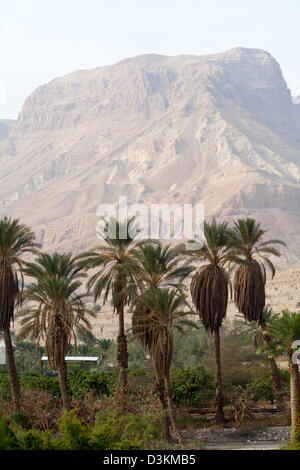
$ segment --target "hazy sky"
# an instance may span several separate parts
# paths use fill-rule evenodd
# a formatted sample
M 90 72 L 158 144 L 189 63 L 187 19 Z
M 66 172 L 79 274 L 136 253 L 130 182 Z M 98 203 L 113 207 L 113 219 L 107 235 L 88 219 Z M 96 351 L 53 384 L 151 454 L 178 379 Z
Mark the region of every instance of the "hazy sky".
M 145 53 L 156 53 L 168 55 L 189 54 L 206 54 L 220 52 L 237 46 L 259 48 L 269 51 L 279 62 L 289 86 L 295 94 L 300 94 L 300 0 L 0 0 L 0 118 L 16 118 L 26 97 L 38 86 L 73 70 L 111 64 L 121 59 Z

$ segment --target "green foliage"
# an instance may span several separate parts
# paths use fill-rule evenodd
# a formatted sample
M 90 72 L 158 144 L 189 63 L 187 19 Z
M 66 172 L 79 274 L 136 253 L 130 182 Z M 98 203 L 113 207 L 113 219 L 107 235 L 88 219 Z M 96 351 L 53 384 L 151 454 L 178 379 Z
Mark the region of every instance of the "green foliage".
M 274 393 L 272 387 L 272 379 L 270 374 L 268 373 L 267 373 L 262 376 L 258 378 L 251 383 L 250 388 L 251 394 L 254 401 L 259 401 L 257 400 L 263 399 L 272 402 L 275 400 Z
M 272 385 L 272 379 L 270 371 L 266 370 L 264 374 L 254 380 L 250 385 L 250 390 L 253 401 L 258 401 L 262 399 L 271 402 L 273 402 L 275 399 L 274 393 Z M 288 394 L 289 378 L 289 372 L 283 369 L 279 369 L 279 372 L 281 380 L 282 387 L 282 391 L 286 391 Z
M 206 403 L 214 396 L 214 380 L 213 375 L 206 371 L 205 367 L 199 366 L 194 369 L 187 369 L 183 370 L 177 369 L 171 371 L 171 384 L 174 402 L 178 404 L 183 404 L 187 406 L 198 406 Z
M 113 388 L 114 382 L 111 374 L 103 372 L 99 373 L 90 373 L 84 370 L 80 370 L 75 372 L 70 373 L 68 377 L 68 389 L 71 396 L 79 398 L 83 397 L 87 392 L 92 393 L 95 395 L 102 395 L 109 396 L 111 393 Z
M 69 412 L 65 412 L 63 416 L 59 425 L 59 430 L 63 435 L 58 447 L 64 450 L 86 450 L 90 449 L 89 441 L 89 437 L 90 431 L 81 421 L 77 419 L 75 413 L 75 409 Z
M 43 450 L 43 445 L 44 441 L 42 436 L 39 432 L 32 430 L 28 430 L 28 431 L 23 433 L 20 438 L 21 443 L 23 451 L 24 450 Z
M 7 450 L 19 449 L 26 450 L 133 450 L 146 448 L 153 441 L 157 439 L 162 439 L 161 426 L 161 416 L 152 414 L 143 416 L 132 413 L 125 414 L 115 408 L 109 408 L 105 412 L 97 413 L 94 427 L 89 427 L 76 417 L 76 410 L 64 413 L 59 423 L 58 429 L 61 436 L 60 438 L 54 437 L 48 432 L 40 432 L 35 430 L 19 431 L 17 437 L 8 425 L 7 421 L 3 419 L 0 420 L 0 450 Z
M 107 372 L 95 373 L 96 372 L 91 373 L 85 370 L 79 369 L 70 372 L 68 376 L 68 391 L 70 395 L 75 398 L 81 398 L 88 393 L 94 394 L 96 396 L 109 396 L 113 390 L 115 380 L 112 373 Z M 60 397 L 61 395 L 58 377 L 49 377 L 36 373 L 25 375 L 20 376 L 20 382 L 22 390 L 39 390 L 51 393 L 52 397 Z M 0 374 L 0 397 L 2 400 L 6 400 L 10 399 L 10 384 L 8 374 Z
M 11 393 L 9 377 L 7 373 L 1 373 L 0 376 L 0 399 L 4 401 L 10 399 Z
M 92 310 L 96 313 L 97 313 L 101 311 L 101 306 L 99 304 L 95 304 L 94 306 L 93 304 Z
M 150 441 L 162 438 L 160 416 L 154 414 L 144 415 L 137 415 L 133 413 L 124 414 L 118 409 L 109 408 L 105 412 L 97 413 L 96 417 L 95 426 L 92 435 L 92 448 L 101 450 L 101 446 L 106 440 L 106 449 L 115 450 L 120 450 L 141 449 L 145 448 Z
M 17 438 L 13 431 L 10 428 L 6 419 L 4 418 L 0 418 L 0 450 L 16 450 L 20 449 L 20 446 Z
M 36 373 L 26 375 L 22 375 L 20 378 L 20 383 L 23 390 L 33 389 L 45 391 L 50 392 L 54 396 L 59 397 L 61 394 L 60 390 L 59 381 L 57 377 L 47 377 L 43 375 Z
M 18 413 L 14 413 L 11 417 L 12 422 L 13 422 L 22 427 L 23 428 L 28 429 L 30 425 L 29 420 L 27 416 L 20 412 L 16 412 Z

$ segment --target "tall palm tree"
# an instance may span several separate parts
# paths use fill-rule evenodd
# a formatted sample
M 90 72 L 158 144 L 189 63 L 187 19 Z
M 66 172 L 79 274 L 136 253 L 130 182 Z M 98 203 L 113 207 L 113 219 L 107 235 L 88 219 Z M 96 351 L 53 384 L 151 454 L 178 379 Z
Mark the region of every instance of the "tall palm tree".
M 268 256 L 269 254 L 280 258 L 281 254 L 273 245 L 278 245 L 286 246 L 283 241 L 275 239 L 263 240 L 264 235 L 267 231 L 262 229 L 261 224 L 250 218 L 245 219 L 239 219 L 235 222 L 231 232 L 231 237 L 232 251 L 237 257 L 236 261 L 239 266 L 234 275 L 234 296 L 235 304 L 238 309 L 244 316 L 247 321 L 258 321 L 263 333 L 266 329 L 265 291 L 266 277 L 266 267 L 270 268 L 273 279 L 276 271 L 274 265 Z M 277 401 L 280 405 L 281 397 L 280 377 L 275 358 L 270 358 L 270 362 L 273 385 Z M 266 345 L 270 344 L 270 340 L 268 336 L 264 334 L 264 340 Z
M 122 222 L 112 219 L 106 223 L 105 230 L 105 236 L 103 242 L 100 246 L 95 247 L 92 251 L 81 254 L 78 258 L 81 266 L 87 270 L 92 269 L 97 271 L 91 277 L 88 282 L 88 289 L 93 289 L 94 299 L 98 300 L 102 294 L 104 304 L 110 295 L 112 296 L 112 302 L 119 319 L 119 329 L 117 339 L 117 360 L 119 368 L 119 380 L 121 387 L 121 406 L 125 411 L 127 407 L 126 397 L 128 390 L 128 379 L 127 375 L 128 367 L 128 357 L 127 338 L 125 333 L 124 318 L 124 311 L 125 307 L 130 301 L 132 297 L 129 287 L 133 285 L 132 281 L 134 273 L 136 269 L 136 261 L 134 256 L 134 252 L 137 246 L 136 238 L 138 231 L 134 224 L 134 219 L 130 218 L 127 222 Z
M 293 346 L 294 341 L 300 340 L 300 313 L 292 313 L 285 309 L 280 315 L 271 317 L 267 324 L 267 329 L 265 330 L 265 334 L 271 337 L 284 349 L 288 356 L 289 363 L 290 381 L 291 430 L 291 438 L 293 441 L 296 431 L 297 423 L 299 419 L 300 409 L 300 394 L 299 371 L 299 366 L 293 359 L 293 355 L 294 351 Z
M 233 261 L 235 257 L 229 253 L 229 234 L 226 222 L 218 223 L 214 219 L 211 223 L 207 222 L 204 223 L 204 243 L 201 249 L 192 253 L 193 258 L 197 261 L 204 264 L 199 267 L 193 276 L 190 288 L 192 299 L 200 318 L 206 330 L 214 335 L 215 343 L 216 373 L 216 399 L 215 403 L 216 417 L 216 423 L 220 425 L 224 424 L 224 410 L 223 412 L 224 400 L 222 386 L 221 354 L 220 349 L 220 329 L 223 321 L 226 315 L 228 300 L 228 288 L 231 287 L 229 276 L 226 269 Z
M 173 354 L 173 327 L 182 331 L 182 325 L 192 325 L 189 321 L 184 318 L 187 314 L 192 312 L 185 309 L 188 305 L 186 301 L 186 296 L 178 289 L 166 289 L 156 288 L 136 297 L 135 302 L 139 305 L 143 305 L 147 313 L 146 317 L 148 330 L 151 341 L 149 349 L 152 362 L 157 375 L 163 377 L 167 400 L 170 420 L 177 439 L 181 446 L 183 446 L 183 439 L 177 426 L 170 382 L 170 371 Z
M 193 269 L 187 260 L 181 246 L 173 247 L 159 243 L 151 244 L 149 243 L 142 246 L 136 251 L 135 255 L 138 265 L 138 269 L 135 277 L 135 281 L 138 286 L 138 290 L 141 295 L 158 288 L 167 287 L 174 287 L 184 290 L 183 282 Z M 145 348 L 146 346 L 150 351 L 152 343 L 152 335 L 150 311 L 147 311 L 145 305 L 135 301 L 132 320 L 133 333 Z M 165 393 L 164 380 L 161 374 L 154 368 L 157 392 L 161 405 L 163 411 L 167 409 L 167 405 Z M 169 427 L 169 420 L 166 414 L 163 421 L 165 439 L 170 440 Z
M 279 244 L 285 246 L 285 243 L 280 240 L 274 239 L 263 241 L 263 237 L 267 230 L 261 230 L 261 224 L 250 218 L 245 219 L 238 219 L 230 232 L 231 236 L 232 252 L 236 255 L 236 260 L 239 266 L 235 273 L 234 280 L 234 298 L 236 306 L 240 312 L 244 315 L 246 320 L 250 321 L 258 321 L 263 328 L 265 327 L 264 313 L 265 301 L 266 266 L 271 269 L 272 279 L 275 274 L 275 268 L 268 255 L 280 257 L 281 253 L 271 245 Z
M 83 325 L 89 330 L 91 326 L 85 315 L 88 314 L 94 316 L 93 312 L 86 309 L 84 301 L 86 294 L 80 293 L 81 283 L 80 278 L 82 274 L 76 261 L 71 254 L 62 254 L 54 253 L 53 255 L 41 254 L 34 263 L 27 263 L 24 272 L 35 280 L 24 290 L 23 297 L 28 301 L 29 306 L 19 313 L 24 317 L 21 322 L 22 328 L 19 335 L 20 340 L 26 338 L 36 341 L 38 346 L 41 341 L 45 341 L 45 351 L 48 357 L 49 364 L 58 371 L 64 410 L 70 410 L 71 406 L 67 391 L 67 369 L 65 358 L 72 340 L 76 343 L 76 330 L 79 325 Z
M 13 220 L 10 218 L 5 217 L 0 220 L 0 331 L 4 333 L 5 348 L 13 402 L 16 409 L 20 408 L 21 400 L 21 393 L 14 356 L 13 347 L 10 332 L 10 325 L 14 317 L 14 312 L 18 294 L 23 287 L 23 276 L 22 272 L 23 264 L 23 255 L 27 253 L 32 253 L 36 250 L 35 235 L 29 228 L 24 225 L 20 224 L 19 220 Z

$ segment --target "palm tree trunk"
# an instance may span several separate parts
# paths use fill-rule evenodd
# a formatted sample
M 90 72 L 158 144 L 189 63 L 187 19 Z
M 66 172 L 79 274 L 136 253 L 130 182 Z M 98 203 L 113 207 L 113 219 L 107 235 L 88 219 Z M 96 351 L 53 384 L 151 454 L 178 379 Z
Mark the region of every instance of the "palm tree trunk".
M 119 375 L 120 391 L 121 395 L 120 400 L 120 404 L 123 410 L 123 411 L 127 411 L 128 405 L 127 406 L 128 383 L 128 357 L 127 342 L 127 338 L 125 334 L 124 321 L 124 307 L 123 302 L 118 306 L 119 324 L 119 333 L 117 339 L 117 359 L 119 370 Z
M 168 405 L 170 418 L 171 423 L 176 437 L 181 447 L 184 448 L 184 445 L 182 437 L 180 432 L 177 426 L 176 420 L 176 416 L 172 398 L 172 395 L 170 383 L 170 378 L 168 373 L 167 372 L 164 376 L 164 380 L 165 386 Z
M 274 358 L 270 358 L 269 361 L 270 366 L 271 370 L 272 381 L 272 385 L 277 406 L 279 410 L 283 405 L 282 388 L 281 379 L 276 361 Z
M 69 411 L 71 410 L 71 406 L 67 390 L 67 366 L 65 362 L 64 363 L 57 367 L 60 385 L 61 392 L 63 401 L 63 406 L 64 410 Z
M 294 440 L 297 424 L 299 418 L 300 408 L 300 391 L 299 374 L 299 370 L 298 365 L 292 362 L 292 351 L 289 355 L 289 360 L 290 382 L 290 395 L 291 417 L 291 440 Z
M 273 390 L 277 405 L 277 408 L 279 408 L 283 405 L 282 400 L 282 388 L 281 379 L 276 361 L 274 358 L 270 358 L 269 361 L 271 371 L 272 383 Z M 269 336 L 263 335 L 264 340 L 267 345 L 271 344 L 272 342 L 271 338 Z M 263 334 L 265 330 L 266 328 L 266 324 L 263 320 L 260 324 Z
M 21 405 L 22 400 L 21 393 L 20 385 L 18 377 L 17 372 L 15 361 L 9 326 L 3 330 L 4 335 L 4 339 L 6 352 L 6 358 L 10 380 L 11 390 L 13 403 L 16 410 L 19 410 Z
M 156 372 L 156 386 L 158 395 L 163 413 L 163 428 L 164 436 L 167 441 L 170 441 L 171 438 L 169 429 L 170 425 L 170 421 L 167 412 L 166 414 L 167 408 L 167 404 L 165 394 L 164 383 L 164 379 L 161 377 Z
M 216 397 L 215 404 L 215 408 L 216 424 L 223 426 L 225 420 L 223 407 L 224 405 L 224 400 L 222 386 L 222 378 L 221 363 L 220 340 L 220 329 L 216 330 L 214 335 L 215 341 L 215 356 L 216 362 L 215 375 Z

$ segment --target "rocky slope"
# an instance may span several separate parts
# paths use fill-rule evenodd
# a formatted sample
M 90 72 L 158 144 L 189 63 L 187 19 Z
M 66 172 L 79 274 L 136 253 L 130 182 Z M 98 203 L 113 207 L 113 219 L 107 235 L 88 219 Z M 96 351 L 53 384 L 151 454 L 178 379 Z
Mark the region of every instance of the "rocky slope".
M 6 139 L 12 130 L 15 124 L 15 121 L 13 120 L 0 120 L 0 140 Z
M 74 72 L 39 88 L 27 99 L 16 124 L 0 146 L 0 214 L 13 214 L 34 227 L 46 249 L 71 249 L 75 251 L 86 248 L 95 243 L 96 211 L 98 204 L 105 202 L 117 202 L 119 195 L 127 195 L 130 202 L 152 202 L 204 203 L 206 215 L 231 218 L 250 215 L 256 217 L 272 230 L 272 235 L 287 240 L 288 246 L 283 259 L 286 265 L 300 258 L 298 235 L 300 228 L 300 105 L 294 104 L 277 61 L 265 51 L 237 48 L 223 53 L 209 56 L 187 56 L 169 57 L 157 55 L 146 55 L 122 61 L 112 66 Z

